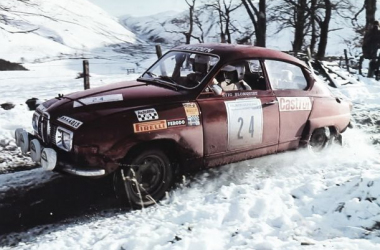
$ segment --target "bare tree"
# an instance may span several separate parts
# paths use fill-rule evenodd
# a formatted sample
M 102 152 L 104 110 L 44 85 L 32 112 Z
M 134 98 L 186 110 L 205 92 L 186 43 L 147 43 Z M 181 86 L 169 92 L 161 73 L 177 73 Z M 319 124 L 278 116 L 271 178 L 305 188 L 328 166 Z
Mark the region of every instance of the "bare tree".
M 193 38 L 198 40 L 199 43 L 204 43 L 204 38 L 205 34 L 202 21 L 201 22 L 200 16 L 202 15 L 203 11 L 201 10 L 196 10 L 194 14 L 194 22 L 198 29 L 199 29 L 201 35 L 197 36 L 192 35 Z
M 227 0 L 215 0 L 210 4 L 206 4 L 205 6 L 213 11 L 217 12 L 219 21 L 220 37 L 221 43 L 232 43 L 232 39 L 231 34 L 238 30 L 234 27 L 233 23 L 233 20 L 231 16 L 231 14 L 241 6 L 241 2 L 240 4 L 233 4 L 233 0 L 229 0 L 227 3 Z
M 250 18 L 255 30 L 255 34 L 256 38 L 255 45 L 257 46 L 266 47 L 266 29 L 267 25 L 266 14 L 266 0 L 259 0 L 258 8 L 253 4 L 252 0 L 242 0 L 242 4 L 243 4 Z
M 170 31 L 166 30 L 166 32 L 170 33 L 174 33 L 181 34 L 185 36 L 185 44 L 190 44 L 191 38 L 193 37 L 194 19 L 195 4 L 196 0 L 191 0 L 191 2 L 188 1 L 190 0 L 185 0 L 186 3 L 189 7 L 188 17 L 186 14 L 184 17 L 180 18 L 176 18 L 172 20 L 170 22 L 180 28 L 184 27 L 185 26 L 182 31 Z
M 330 0 L 323 0 L 324 6 L 324 17 L 317 16 L 316 21 L 318 22 L 320 29 L 320 38 L 318 47 L 318 51 L 316 56 L 318 59 L 322 59 L 325 55 L 328 40 L 329 26 L 331 18 L 332 10 L 333 6 Z
M 308 0 L 284 0 L 270 10 L 270 18 L 279 23 L 277 33 L 286 28 L 290 28 L 294 29 L 294 38 L 292 43 L 293 51 L 297 53 L 302 50 L 302 48 L 305 42 L 305 38 L 309 32 L 310 26 L 310 13 L 311 12 L 307 11 L 308 5 Z

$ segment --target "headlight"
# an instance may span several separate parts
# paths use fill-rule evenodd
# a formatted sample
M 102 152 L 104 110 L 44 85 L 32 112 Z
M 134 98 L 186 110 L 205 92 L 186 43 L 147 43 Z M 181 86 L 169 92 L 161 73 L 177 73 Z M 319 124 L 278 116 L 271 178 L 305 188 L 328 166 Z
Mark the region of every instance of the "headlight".
M 61 127 L 58 127 L 56 132 L 55 137 L 56 146 L 66 151 L 70 151 L 72 148 L 73 136 L 73 132 L 70 131 Z
M 38 133 L 38 127 L 40 116 L 36 111 L 33 115 L 32 122 L 32 124 L 34 131 Z

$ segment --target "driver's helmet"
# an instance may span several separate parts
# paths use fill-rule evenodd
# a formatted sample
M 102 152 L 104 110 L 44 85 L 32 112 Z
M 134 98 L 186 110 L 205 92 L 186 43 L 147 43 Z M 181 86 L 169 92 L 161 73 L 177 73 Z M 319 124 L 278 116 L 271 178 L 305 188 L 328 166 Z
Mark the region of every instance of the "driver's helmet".
M 207 74 L 210 68 L 210 57 L 205 55 L 201 55 L 197 54 L 194 59 L 193 66 L 193 71 L 198 73 Z
M 237 76 L 237 80 L 240 81 L 244 79 L 245 72 L 245 68 L 244 64 L 238 64 L 234 65 L 234 66 L 236 70 Z
M 238 82 L 237 71 L 235 66 L 229 65 L 225 65 L 221 70 L 221 72 L 224 72 L 225 80 L 227 84 L 235 83 Z
M 281 79 L 282 81 L 291 82 L 293 79 L 293 73 L 289 70 L 281 70 Z

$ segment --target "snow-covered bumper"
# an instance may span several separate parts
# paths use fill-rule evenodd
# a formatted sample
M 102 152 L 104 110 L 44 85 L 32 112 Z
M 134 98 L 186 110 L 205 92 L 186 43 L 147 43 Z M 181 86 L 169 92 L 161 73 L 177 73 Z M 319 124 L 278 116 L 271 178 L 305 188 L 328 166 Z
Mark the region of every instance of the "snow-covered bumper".
M 56 150 L 48 147 L 44 147 L 40 140 L 40 139 L 21 128 L 15 130 L 15 135 L 16 145 L 20 148 L 23 154 L 27 154 L 29 152 L 32 159 L 35 163 L 40 163 L 42 168 L 46 170 L 51 171 L 55 169 L 59 169 L 68 173 L 81 176 L 94 177 L 98 176 L 102 176 L 106 173 L 104 169 L 97 169 L 93 168 L 89 169 L 85 168 L 81 168 L 72 164 L 63 161 L 59 161 L 58 155 Z

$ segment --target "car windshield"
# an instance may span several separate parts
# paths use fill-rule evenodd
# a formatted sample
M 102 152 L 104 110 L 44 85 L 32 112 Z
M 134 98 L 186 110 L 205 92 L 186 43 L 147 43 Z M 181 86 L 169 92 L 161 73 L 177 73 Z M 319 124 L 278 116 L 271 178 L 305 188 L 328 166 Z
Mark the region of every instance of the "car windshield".
M 220 59 L 217 56 L 194 53 L 190 52 L 172 51 L 167 54 L 163 57 L 147 71 L 142 76 L 139 80 L 144 80 L 173 87 L 179 87 L 187 89 L 193 88 L 199 85 Z

